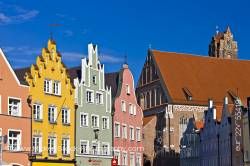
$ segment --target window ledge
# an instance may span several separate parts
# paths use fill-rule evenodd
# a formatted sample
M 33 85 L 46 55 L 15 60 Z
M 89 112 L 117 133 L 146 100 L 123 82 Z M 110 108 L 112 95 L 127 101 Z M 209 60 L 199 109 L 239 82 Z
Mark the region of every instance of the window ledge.
M 35 122 L 43 122 L 43 119 L 34 119 Z
M 64 154 L 61 156 L 66 157 L 70 157 L 70 154 Z
M 50 157 L 57 157 L 57 154 L 49 154 Z
M 65 126 L 71 126 L 70 123 L 61 123 Z
M 49 123 L 54 125 L 58 123 L 56 122 L 50 122 L 49 120 Z

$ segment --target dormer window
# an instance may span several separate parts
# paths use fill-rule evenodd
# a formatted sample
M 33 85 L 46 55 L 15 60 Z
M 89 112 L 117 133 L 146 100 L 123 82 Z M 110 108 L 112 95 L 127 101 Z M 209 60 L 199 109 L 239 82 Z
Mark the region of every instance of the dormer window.
M 126 91 L 127 95 L 130 95 L 130 87 L 127 83 L 126 85 Z
M 92 78 L 93 84 L 95 84 L 96 86 L 97 82 L 96 76 L 93 76 Z
M 187 100 L 190 101 L 192 100 L 192 94 L 189 90 L 189 89 L 185 87 L 184 86 L 183 91 L 185 95 Z

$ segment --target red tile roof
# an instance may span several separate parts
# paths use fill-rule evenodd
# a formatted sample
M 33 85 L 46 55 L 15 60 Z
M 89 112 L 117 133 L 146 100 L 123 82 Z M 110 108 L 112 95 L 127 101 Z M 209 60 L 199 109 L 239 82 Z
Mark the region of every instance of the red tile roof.
M 231 98 L 228 91 L 231 91 L 238 95 L 243 101 L 250 95 L 250 79 L 249 75 L 250 71 L 250 61 L 246 60 L 221 59 L 217 58 L 191 55 L 177 53 L 163 52 L 154 50 L 150 52 L 152 52 L 153 58 L 160 72 L 160 75 L 167 88 L 170 97 L 173 103 L 189 104 L 202 105 L 206 105 L 209 98 L 213 99 L 214 103 L 221 103 L 221 102 L 225 96 L 229 96 L 229 100 Z M 192 95 L 192 100 L 188 101 L 186 95 L 183 90 L 183 88 L 187 88 Z M 230 100 L 228 101 L 231 103 L 233 102 Z

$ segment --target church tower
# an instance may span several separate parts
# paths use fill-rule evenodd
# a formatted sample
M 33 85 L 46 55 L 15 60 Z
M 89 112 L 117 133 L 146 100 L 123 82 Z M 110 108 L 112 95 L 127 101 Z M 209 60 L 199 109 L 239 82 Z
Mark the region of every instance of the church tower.
M 238 49 L 237 42 L 233 40 L 233 35 L 231 32 L 230 28 L 228 27 L 225 32 L 216 32 L 216 35 L 214 35 L 211 42 L 209 46 L 209 56 L 212 57 L 230 59 L 237 59 Z

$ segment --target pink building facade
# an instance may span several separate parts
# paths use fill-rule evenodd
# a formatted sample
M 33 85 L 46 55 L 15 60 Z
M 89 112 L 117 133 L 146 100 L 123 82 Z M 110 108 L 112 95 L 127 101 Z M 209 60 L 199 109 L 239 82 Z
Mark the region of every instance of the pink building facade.
M 30 109 L 27 103 L 28 93 L 29 87 L 25 85 L 21 84 L 12 68 L 4 54 L 0 48 L 0 138 L 2 138 L 0 142 L 0 165 L 13 166 L 29 166 L 30 164 L 28 157 L 30 151 L 31 143 L 30 136 L 31 130 Z
M 114 97 L 113 100 L 114 101 L 113 108 L 114 112 L 113 121 L 114 151 L 114 157 L 118 159 L 118 165 L 137 166 L 143 166 L 143 145 L 142 138 L 143 120 L 142 122 L 143 115 L 141 107 L 137 103 L 134 86 L 134 81 L 133 76 L 126 63 L 121 70 L 117 73 L 111 73 L 106 75 L 106 81 L 114 83 L 105 83 L 112 87 L 112 93 Z

